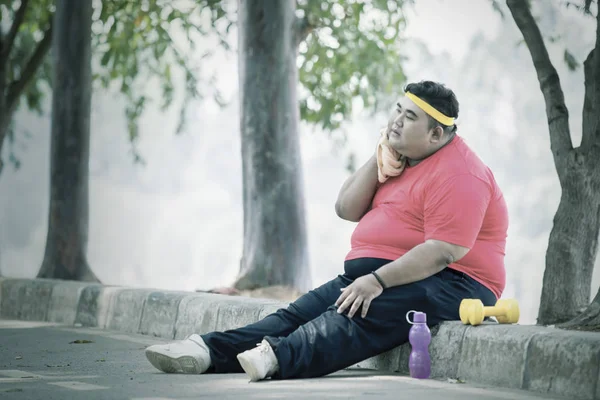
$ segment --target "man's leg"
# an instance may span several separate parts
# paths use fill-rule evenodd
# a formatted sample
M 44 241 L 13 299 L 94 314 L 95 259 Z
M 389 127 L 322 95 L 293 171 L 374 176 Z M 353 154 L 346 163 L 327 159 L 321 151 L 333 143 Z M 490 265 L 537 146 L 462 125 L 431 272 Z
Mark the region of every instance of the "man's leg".
M 350 279 L 340 275 L 336 278 L 302 296 L 286 308 L 282 308 L 257 322 L 243 327 L 222 332 L 213 332 L 202 335 L 192 335 L 185 340 L 170 344 L 150 346 L 146 351 L 146 355 L 149 361 L 158 369 L 165 372 L 201 373 L 208 372 L 222 373 L 233 372 L 243 372 L 236 356 L 240 353 L 255 347 L 266 336 L 272 336 L 283 337 L 294 331 L 301 325 L 317 317 L 336 301 L 340 293 L 340 289 L 351 283 Z
M 223 332 L 212 332 L 201 336 L 210 350 L 211 362 L 210 372 L 222 373 L 243 371 L 236 357 L 240 353 L 256 347 L 257 343 L 261 342 L 265 336 L 271 336 L 282 337 L 286 336 L 303 324 L 317 317 L 336 301 L 340 293 L 340 289 L 350 284 L 350 280 L 341 275 L 302 296 L 285 308 L 280 309 L 257 322 L 243 327 Z
M 236 356 L 241 353 L 254 348 L 266 337 L 284 337 L 290 334 L 304 324 L 318 317 L 334 304 L 341 293 L 340 289 L 349 285 L 357 277 L 373 271 L 389 262 L 389 260 L 374 258 L 365 258 L 357 260 L 344 262 L 344 274 L 309 292 L 290 305 L 287 309 L 281 309 L 258 322 L 241 328 L 224 332 L 215 332 L 201 336 L 209 347 L 212 363 L 212 372 L 244 372 Z
M 458 311 L 461 300 L 465 298 L 479 298 L 481 293 L 478 283 L 449 271 L 445 270 L 433 276 L 421 281 L 388 289 L 372 302 L 366 318 L 360 317 L 360 312 L 351 319 L 344 314 L 338 314 L 334 307 L 330 307 L 325 313 L 301 326 L 286 337 L 271 335 L 266 338 L 277 359 L 278 369 L 273 378 L 277 379 L 318 377 L 334 372 L 391 349 L 406 342 L 411 325 L 406 322 L 406 313 L 411 310 L 421 311 L 427 313 L 427 321 L 430 328 L 443 320 L 454 320 L 459 319 Z

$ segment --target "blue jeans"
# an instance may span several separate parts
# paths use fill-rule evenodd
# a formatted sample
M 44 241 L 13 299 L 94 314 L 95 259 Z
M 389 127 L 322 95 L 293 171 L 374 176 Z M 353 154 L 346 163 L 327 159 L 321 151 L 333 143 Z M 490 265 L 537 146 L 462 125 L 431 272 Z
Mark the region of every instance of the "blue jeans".
M 241 328 L 220 332 L 212 332 L 202 336 L 210 351 L 212 366 L 209 372 L 220 373 L 243 372 L 236 357 L 239 353 L 254 348 L 263 338 L 271 344 L 279 363 L 279 371 L 272 379 L 308 378 L 322 376 L 341 370 L 366 359 L 394 348 L 408 341 L 410 326 L 405 319 L 407 311 L 414 310 L 426 313 L 428 326 L 432 327 L 445 320 L 459 320 L 459 304 L 465 298 L 480 299 L 487 307 L 496 304 L 496 297 L 489 289 L 461 272 L 447 268 L 432 276 L 417 282 L 389 288 L 372 301 L 366 318 L 360 317 L 360 311 L 351 319 L 344 313 L 339 315 L 334 304 L 341 293 L 340 289 L 349 285 L 356 279 L 390 262 L 386 260 L 373 258 L 363 258 L 345 262 L 345 273 L 302 296 L 286 308 L 282 308 L 259 321 Z

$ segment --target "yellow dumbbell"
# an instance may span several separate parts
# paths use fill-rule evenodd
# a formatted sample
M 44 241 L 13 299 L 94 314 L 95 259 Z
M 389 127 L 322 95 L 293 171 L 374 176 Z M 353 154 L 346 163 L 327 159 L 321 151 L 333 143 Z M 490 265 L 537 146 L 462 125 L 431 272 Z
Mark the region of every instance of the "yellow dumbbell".
M 482 323 L 485 317 L 495 316 L 500 324 L 509 324 L 518 322 L 520 315 L 519 306 L 516 299 L 499 299 L 494 307 L 484 307 L 483 303 L 478 299 L 465 299 L 460 303 L 459 313 L 461 321 L 465 324 L 478 325 Z

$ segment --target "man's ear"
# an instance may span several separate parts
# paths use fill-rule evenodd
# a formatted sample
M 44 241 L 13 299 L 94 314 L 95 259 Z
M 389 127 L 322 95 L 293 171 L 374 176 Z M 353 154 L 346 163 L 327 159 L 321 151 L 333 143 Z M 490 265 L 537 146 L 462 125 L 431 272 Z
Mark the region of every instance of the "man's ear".
M 444 132 L 443 128 L 439 125 L 432 129 L 431 140 L 434 142 L 438 142 L 442 139 Z

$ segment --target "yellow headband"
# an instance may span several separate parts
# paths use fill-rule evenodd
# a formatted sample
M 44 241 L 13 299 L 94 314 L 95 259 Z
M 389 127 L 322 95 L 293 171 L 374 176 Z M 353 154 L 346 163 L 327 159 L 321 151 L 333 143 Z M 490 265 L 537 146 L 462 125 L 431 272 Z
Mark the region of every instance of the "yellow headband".
M 409 92 L 406 92 L 405 95 L 413 101 L 416 105 L 433 118 L 442 124 L 448 126 L 454 125 L 454 117 L 449 117 L 445 115 L 420 98 Z

